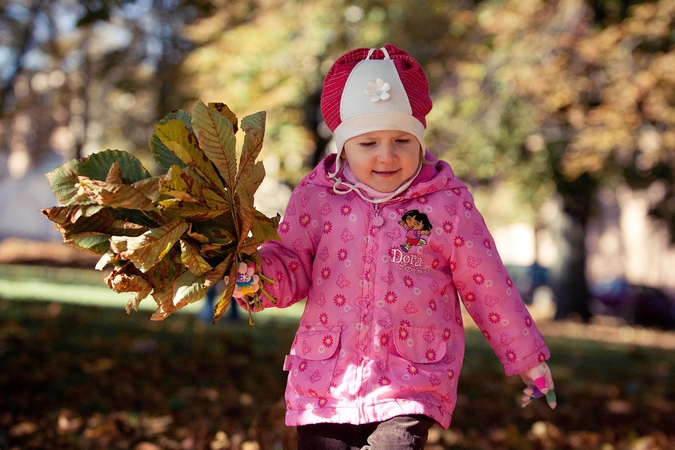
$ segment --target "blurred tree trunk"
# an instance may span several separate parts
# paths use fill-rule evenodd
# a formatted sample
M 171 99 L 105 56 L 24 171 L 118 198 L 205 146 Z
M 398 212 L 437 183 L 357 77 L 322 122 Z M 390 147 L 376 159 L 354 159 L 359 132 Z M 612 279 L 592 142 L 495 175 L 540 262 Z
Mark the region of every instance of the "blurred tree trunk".
M 561 203 L 560 213 L 551 220 L 549 228 L 557 245 L 558 259 L 554 266 L 549 269 L 549 283 L 553 291 L 557 307 L 555 319 L 578 318 L 587 323 L 591 316 L 589 308 L 591 297 L 587 282 L 586 271 L 586 263 L 587 257 L 585 241 L 587 226 L 596 192 L 598 183 L 590 174 L 586 173 L 572 181 L 566 180 L 560 177 L 556 180 Z
M 26 21 L 25 27 L 21 30 L 11 30 L 17 33 L 19 37 L 16 41 L 19 46 L 15 49 L 16 53 L 15 61 L 8 69 L 9 74 L 4 84 L 0 90 L 0 111 L 4 113 L 7 109 L 8 96 L 13 92 L 15 80 L 21 72 L 23 68 L 26 55 L 32 44 L 34 39 L 35 19 L 37 15 L 43 7 L 44 0 L 40 0 L 33 3 L 29 10 L 29 20 Z

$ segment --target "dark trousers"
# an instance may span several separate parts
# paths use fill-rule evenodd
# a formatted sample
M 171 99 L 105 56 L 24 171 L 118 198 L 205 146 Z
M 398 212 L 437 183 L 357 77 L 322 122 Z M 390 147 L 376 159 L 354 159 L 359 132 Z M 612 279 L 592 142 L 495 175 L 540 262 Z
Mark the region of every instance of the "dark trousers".
M 422 450 L 426 442 L 429 430 L 435 422 L 426 416 L 422 415 L 403 415 L 385 421 L 360 425 L 325 423 L 306 425 L 297 427 L 297 436 L 298 450 Z

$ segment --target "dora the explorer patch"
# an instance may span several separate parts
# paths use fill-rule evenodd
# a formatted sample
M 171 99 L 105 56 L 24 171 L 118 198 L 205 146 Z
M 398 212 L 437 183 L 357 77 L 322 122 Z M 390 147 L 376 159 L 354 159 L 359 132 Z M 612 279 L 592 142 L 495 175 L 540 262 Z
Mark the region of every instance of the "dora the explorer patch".
M 421 273 L 427 273 L 428 267 L 424 267 L 422 255 L 418 251 L 412 252 L 413 249 L 427 245 L 433 227 L 427 215 L 416 210 L 408 210 L 402 216 L 399 224 L 405 230 L 404 235 L 405 241 L 391 250 L 392 258 L 392 262 L 399 265 L 400 269 L 410 272 Z
M 427 241 L 426 237 L 429 236 L 433 227 L 426 214 L 422 213 L 417 210 L 410 210 L 404 213 L 399 223 L 405 230 L 405 235 L 406 241 L 400 247 L 405 253 L 409 252 L 412 247 L 427 245 Z

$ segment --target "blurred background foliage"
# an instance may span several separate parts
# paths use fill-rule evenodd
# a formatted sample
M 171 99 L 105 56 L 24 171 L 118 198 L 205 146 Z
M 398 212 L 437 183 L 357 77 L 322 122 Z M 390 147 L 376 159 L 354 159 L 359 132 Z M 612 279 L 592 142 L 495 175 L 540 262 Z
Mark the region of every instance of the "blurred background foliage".
M 597 207 L 598 189 L 623 185 L 655 192 L 650 213 L 668 226 L 672 240 L 675 235 L 675 51 L 674 40 L 675 0 L 639 1 L 597 0 L 490 0 L 480 1 L 402 0 L 3 0 L 0 5 L 0 158 L 6 162 L 0 177 L 17 177 L 57 153 L 62 161 L 111 147 L 135 153 L 153 172 L 148 143 L 154 123 L 172 109 L 191 108 L 196 100 L 226 102 L 240 117 L 264 109 L 269 115 L 263 156 L 268 176 L 292 187 L 330 150 L 330 136 L 318 109 L 322 80 L 333 60 L 354 47 L 377 47 L 389 42 L 406 49 L 426 68 L 435 105 L 428 119 L 427 146 L 434 154 L 450 161 L 458 176 L 470 184 L 485 209 L 505 220 L 522 220 L 550 229 L 558 246 L 558 260 L 550 270 L 551 284 L 564 301 L 558 305 L 558 315 L 589 318 L 585 239 L 586 228 Z M 561 213 L 552 218 L 542 206 L 556 198 Z

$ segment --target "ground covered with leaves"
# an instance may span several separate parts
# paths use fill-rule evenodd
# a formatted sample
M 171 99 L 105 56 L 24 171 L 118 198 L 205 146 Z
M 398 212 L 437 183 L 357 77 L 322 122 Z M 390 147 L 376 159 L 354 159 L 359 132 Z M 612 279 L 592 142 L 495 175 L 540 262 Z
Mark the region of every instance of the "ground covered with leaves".
M 122 310 L 43 302 L 0 300 L 0 449 L 126 449 L 143 450 L 172 449 L 273 450 L 294 448 L 294 429 L 283 426 L 285 373 L 281 369 L 284 356 L 293 338 L 295 323 L 287 319 L 275 319 L 249 327 L 245 317 L 239 322 L 203 323 L 191 314 L 178 314 L 163 322 L 150 322 L 148 310 L 128 315 Z M 551 361 L 559 407 L 551 412 L 541 400 L 521 410 L 518 405 L 521 382 L 518 377 L 507 378 L 479 332 L 468 329 L 467 359 L 460 380 L 458 404 L 450 430 L 432 429 L 427 449 L 675 449 L 675 352 L 669 348 L 565 337 L 559 326 L 548 340 L 554 357 Z

